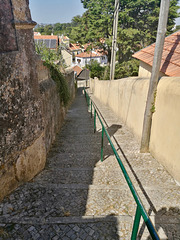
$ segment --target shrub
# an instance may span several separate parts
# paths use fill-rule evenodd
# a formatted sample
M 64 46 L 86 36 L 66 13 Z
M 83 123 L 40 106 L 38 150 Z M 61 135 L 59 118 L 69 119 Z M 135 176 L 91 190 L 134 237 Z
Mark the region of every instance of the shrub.
M 70 94 L 67 82 L 65 78 L 62 73 L 61 73 L 58 65 L 54 64 L 54 61 L 62 59 L 61 58 L 60 52 L 51 50 L 46 47 L 42 45 L 36 45 L 36 51 L 41 57 L 41 58 L 44 62 L 44 64 L 50 71 L 51 78 L 56 82 L 60 96 L 60 99 L 64 104 L 66 107 L 70 99 Z

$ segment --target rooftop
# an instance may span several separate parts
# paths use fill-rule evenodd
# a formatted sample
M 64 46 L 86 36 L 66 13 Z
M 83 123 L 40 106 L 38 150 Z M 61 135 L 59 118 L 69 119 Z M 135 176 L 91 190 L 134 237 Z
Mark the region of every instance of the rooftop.
M 168 76 L 180 76 L 180 30 L 166 37 L 165 40 L 164 45 L 162 58 L 161 62 L 160 71 L 167 75 Z M 153 65 L 154 52 L 155 48 L 155 43 L 153 43 L 153 44 L 135 53 L 133 56 L 134 57 L 146 63 L 151 66 Z
M 34 35 L 34 39 L 54 39 L 58 40 L 58 36 L 54 35 Z
M 98 57 L 106 55 L 104 51 L 103 52 L 96 50 L 92 52 L 83 52 L 77 55 L 76 56 L 76 57 L 85 58 Z
M 39 35 L 41 36 L 34 35 L 34 40 L 36 44 L 42 44 L 46 46 L 48 48 L 53 49 L 57 49 L 58 45 L 58 36 L 54 35 Z
M 74 44 L 70 43 L 69 46 L 69 48 L 71 51 L 76 50 L 80 50 L 81 48 L 80 44 L 76 43 L 72 43 Z
M 77 72 L 77 76 L 80 74 L 83 69 L 76 65 L 76 66 L 73 67 L 73 71 L 76 72 Z

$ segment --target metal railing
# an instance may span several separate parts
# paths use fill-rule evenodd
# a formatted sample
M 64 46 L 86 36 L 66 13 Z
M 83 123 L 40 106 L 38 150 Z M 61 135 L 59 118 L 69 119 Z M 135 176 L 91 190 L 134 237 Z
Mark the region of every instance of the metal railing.
M 151 236 L 153 240 L 160 240 L 155 228 L 152 223 L 148 214 L 144 207 L 142 202 L 130 178 L 113 144 L 110 138 L 110 136 L 105 127 L 98 112 L 97 108 L 87 92 L 84 87 L 84 92 L 86 100 L 88 105 L 88 109 L 90 108 L 91 113 L 91 117 L 92 117 L 93 109 L 94 107 L 94 134 L 96 131 L 96 118 L 98 117 L 102 127 L 101 149 L 101 161 L 103 161 L 103 150 L 104 134 L 105 134 L 110 144 L 116 158 L 119 164 L 127 183 L 132 194 L 137 205 L 135 217 L 131 236 L 131 240 L 136 240 L 136 239 L 138 232 L 141 216 L 142 216 Z

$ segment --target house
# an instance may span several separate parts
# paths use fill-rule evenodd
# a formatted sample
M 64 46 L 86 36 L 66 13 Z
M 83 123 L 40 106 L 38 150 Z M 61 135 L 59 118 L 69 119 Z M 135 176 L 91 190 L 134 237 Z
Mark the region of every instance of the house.
M 87 69 L 83 69 L 79 74 L 77 77 L 77 80 L 80 81 L 84 81 L 85 79 L 85 81 L 89 80 L 90 76 L 89 70 Z
M 75 61 L 75 55 L 79 54 L 83 51 L 79 43 L 70 43 L 69 46 L 69 48 L 68 48 L 72 54 L 73 58 L 73 61 Z
M 76 81 L 77 81 L 77 87 L 79 88 L 83 87 L 87 87 L 89 78 L 90 76 L 89 70 L 87 69 L 83 69 L 76 65 L 73 68 L 74 73 Z
M 101 64 L 104 65 L 108 63 L 107 55 L 105 53 L 101 53 L 97 51 L 93 51 L 89 52 L 83 52 L 75 56 L 75 64 L 76 64 L 81 67 L 83 67 L 87 64 L 90 64 L 91 60 L 96 61 Z
M 36 44 L 41 45 L 41 44 L 46 46 L 46 47 L 50 49 L 55 50 L 58 48 L 59 44 L 59 40 L 58 36 L 54 35 L 34 35 L 34 40 Z
M 180 76 L 180 30 L 166 37 L 165 39 L 162 57 L 159 76 L 168 76 L 175 77 Z M 151 75 L 153 62 L 155 46 L 155 43 L 137 52 L 132 56 L 140 60 L 139 73 L 139 77 L 150 77 Z
M 89 75 L 89 70 L 87 69 L 83 69 L 76 65 L 76 66 L 73 67 L 73 69 L 75 76 L 76 80 L 78 81 L 82 80 L 80 81 L 85 80 L 89 80 L 90 74 Z
M 34 36 L 41 36 L 41 33 L 39 32 L 34 32 Z
M 87 43 L 82 45 L 84 53 L 85 52 L 85 50 L 86 52 L 89 47 L 93 48 L 92 45 L 92 43 Z
M 76 65 L 73 67 L 73 70 L 75 74 L 76 77 L 81 73 L 83 69 Z
M 61 35 L 59 38 L 60 46 L 61 44 L 67 46 L 65 47 L 69 47 L 69 38 L 66 36 Z
M 61 53 L 63 60 L 64 58 L 65 64 L 68 68 L 69 67 L 72 65 L 72 55 L 70 51 L 66 48 L 61 47 Z

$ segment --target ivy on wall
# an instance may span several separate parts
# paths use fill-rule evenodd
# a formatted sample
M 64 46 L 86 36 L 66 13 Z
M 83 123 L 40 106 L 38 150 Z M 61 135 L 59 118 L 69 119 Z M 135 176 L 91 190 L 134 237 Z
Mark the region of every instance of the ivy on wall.
M 36 50 L 37 54 L 41 56 L 41 58 L 44 62 L 44 64 L 50 71 L 51 78 L 56 82 L 60 96 L 61 103 L 62 101 L 65 107 L 66 106 L 67 106 L 70 99 L 70 92 L 68 86 L 68 84 L 64 76 L 60 71 L 60 67 L 63 67 L 63 64 L 62 57 L 59 50 L 56 50 L 58 51 L 48 49 L 46 46 L 36 44 Z M 60 66 L 54 63 L 56 61 L 60 62 Z

